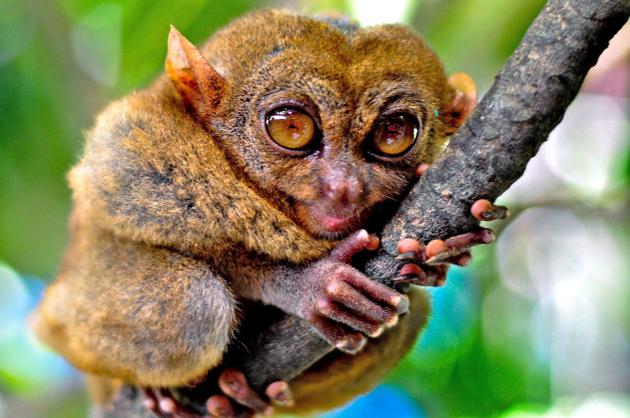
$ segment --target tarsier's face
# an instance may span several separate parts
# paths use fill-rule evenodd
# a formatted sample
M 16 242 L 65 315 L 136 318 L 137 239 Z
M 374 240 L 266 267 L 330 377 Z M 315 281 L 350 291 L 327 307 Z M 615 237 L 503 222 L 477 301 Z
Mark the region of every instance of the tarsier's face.
M 406 181 L 404 175 L 394 175 L 378 168 L 377 164 L 394 164 L 405 165 L 405 158 L 412 154 L 423 122 L 406 109 L 390 109 L 380 115 L 368 135 L 360 141 L 349 142 L 346 135 L 335 137 L 322 131 L 323 122 L 298 101 L 291 100 L 272 109 L 265 115 L 265 126 L 267 135 L 279 152 L 296 159 L 302 159 L 309 176 L 302 173 L 299 166 L 285 175 L 302 176 L 302 187 L 284 190 L 289 197 L 298 219 L 313 232 L 321 234 L 341 234 L 361 225 L 374 206 L 385 198 L 395 198 L 399 183 Z
M 269 35 L 268 44 L 246 69 L 219 61 L 215 65 L 219 72 L 225 72 L 232 111 L 213 119 L 211 127 L 224 144 L 228 155 L 266 194 L 299 223 L 315 235 L 336 238 L 355 230 L 363 224 L 379 203 L 398 197 L 414 177 L 414 172 L 419 163 L 430 160 L 441 142 L 434 138 L 445 83 L 441 65 L 420 40 L 406 29 L 393 25 L 364 30 L 353 28 L 347 35 L 330 25 L 312 19 L 289 31 Z M 231 76 L 240 81 L 230 85 Z

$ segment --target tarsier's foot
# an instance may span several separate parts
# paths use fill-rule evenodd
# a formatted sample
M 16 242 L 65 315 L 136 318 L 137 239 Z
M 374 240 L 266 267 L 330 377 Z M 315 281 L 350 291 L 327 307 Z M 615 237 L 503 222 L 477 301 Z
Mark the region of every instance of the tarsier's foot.
M 396 283 L 409 283 L 427 286 L 440 286 L 444 284 L 449 264 L 453 264 L 463 266 L 468 264 L 471 258 L 469 250 L 473 245 L 493 243 L 495 237 L 493 231 L 488 229 L 480 229 L 480 230 L 462 234 L 443 240 L 432 240 L 425 246 L 416 240 L 407 238 L 400 241 L 398 245 L 399 255 L 397 259 L 410 262 L 402 267 L 398 275 L 392 280 Z M 482 199 L 475 202 L 471 208 L 471 213 L 476 219 L 487 221 L 506 218 L 508 214 L 507 208 L 500 206 L 496 206 L 487 200 Z
M 283 381 L 277 381 L 270 384 L 265 390 L 266 400 L 258 395 L 250 386 L 243 373 L 234 369 L 227 369 L 220 373 L 217 384 L 222 394 L 213 395 L 206 402 L 208 413 L 202 415 L 192 412 L 180 403 L 170 389 L 141 388 L 142 400 L 144 406 L 160 418 L 246 418 L 258 416 L 270 416 L 273 412 L 273 405 L 287 407 L 293 404 L 292 394 L 287 383 Z
M 330 255 L 306 270 L 308 287 L 305 291 L 305 297 L 301 304 L 303 317 L 312 323 L 320 333 L 336 347 L 344 352 L 357 353 L 367 342 L 366 336 L 377 337 L 387 328 L 394 326 L 398 320 L 398 315 L 407 312 L 409 302 L 406 296 L 382 284 L 375 282 L 350 265 L 352 257 L 361 251 L 378 249 L 379 238 L 368 234 L 364 229 L 353 234 L 340 243 Z
M 200 415 L 189 411 L 177 401 L 170 389 L 162 389 L 146 388 L 140 388 L 143 399 L 142 400 L 144 407 L 151 411 L 160 418 L 211 418 L 207 415 Z
M 226 369 L 219 375 L 218 384 L 224 395 L 214 395 L 210 397 L 206 403 L 210 416 L 218 418 L 238 418 L 253 417 L 257 415 L 268 416 L 273 413 L 273 409 L 272 404 L 280 406 L 290 406 L 293 402 L 291 393 L 288 384 L 283 381 L 272 382 L 267 388 L 265 393 L 270 401 L 263 400 L 250 386 L 244 374 L 237 370 L 233 369 Z

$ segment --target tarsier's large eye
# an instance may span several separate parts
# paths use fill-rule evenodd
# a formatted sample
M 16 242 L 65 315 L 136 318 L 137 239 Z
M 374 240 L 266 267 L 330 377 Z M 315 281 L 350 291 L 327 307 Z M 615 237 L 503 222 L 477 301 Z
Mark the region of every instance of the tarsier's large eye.
M 395 157 L 403 155 L 411 149 L 416 142 L 419 130 L 419 121 L 414 117 L 408 114 L 400 113 L 386 116 L 377 121 L 368 144 L 368 152 L 385 157 Z
M 312 145 L 317 136 L 317 127 L 311 115 L 300 109 L 292 107 L 284 107 L 272 111 L 267 114 L 265 122 L 267 131 L 272 140 L 282 147 L 292 150 L 303 150 Z

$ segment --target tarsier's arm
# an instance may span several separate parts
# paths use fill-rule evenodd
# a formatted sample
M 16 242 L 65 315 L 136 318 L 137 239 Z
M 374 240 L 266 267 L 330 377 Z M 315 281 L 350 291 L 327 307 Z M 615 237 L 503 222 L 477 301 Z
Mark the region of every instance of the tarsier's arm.
M 100 250 L 93 249 L 93 254 L 101 259 L 103 264 L 86 263 L 95 278 L 102 279 L 106 270 L 102 268 L 115 260 L 129 260 L 131 265 L 143 267 L 132 272 L 121 268 L 108 272 L 112 281 L 120 286 L 119 292 L 134 294 L 137 300 L 116 298 L 109 292 L 106 298 L 108 305 L 85 322 L 72 323 L 67 335 L 58 335 L 61 351 L 70 359 L 74 355 L 65 340 L 68 336 L 85 335 L 90 343 L 112 351 L 94 350 L 87 344 L 78 347 L 77 356 L 92 351 L 94 366 L 78 363 L 87 370 L 137 383 L 143 387 L 186 386 L 194 379 L 219 366 L 206 382 L 212 386 L 214 376 L 220 373 L 219 386 L 233 401 L 218 395 L 211 396 L 207 402 L 210 412 L 224 411 L 219 416 L 235 416 L 244 410 L 263 412 L 270 406 L 238 376 L 223 373 L 224 367 L 239 367 L 238 355 L 219 361 L 226 340 L 213 338 L 221 327 L 227 332 L 232 325 L 212 317 L 212 330 L 197 329 L 198 321 L 190 316 L 199 309 L 207 314 L 218 313 L 225 307 L 212 295 L 201 292 L 191 285 L 214 287 L 220 276 L 208 271 L 208 267 L 166 250 L 159 250 L 113 238 L 101 242 Z M 365 248 L 374 248 L 374 239 L 362 231 L 352 235 L 327 257 L 308 266 L 257 260 L 237 251 L 226 255 L 231 262 L 223 263 L 222 274 L 227 278 L 238 272 L 229 281 L 236 297 L 272 303 L 301 315 L 316 312 L 327 328 L 315 322 L 317 328 L 325 338 L 357 336 L 346 341 L 365 343 L 365 333 L 372 332 L 361 320 L 360 312 L 370 315 L 380 315 L 381 322 L 391 326 L 393 317 L 398 325 L 369 343 L 356 355 L 357 347 L 344 346 L 353 355 L 335 351 L 290 381 L 293 402 L 285 402 L 287 394 L 282 387 L 267 386 L 266 394 L 279 409 L 298 413 L 335 407 L 372 388 L 410 349 L 427 320 L 429 302 L 424 292 L 412 292 L 409 299 L 383 286 L 361 287 L 368 279 L 349 265 L 352 255 Z M 316 311 L 311 307 L 319 305 L 312 298 L 321 298 L 332 303 L 347 303 L 357 307 L 345 326 L 333 319 L 336 311 Z M 145 399 L 167 415 L 171 409 L 185 415 L 186 405 L 175 402 L 176 396 L 164 395 L 164 391 L 149 389 L 150 397 Z M 195 363 L 202 369 L 185 376 L 193 365 L 172 364 L 172 359 L 203 348 L 219 354 L 206 362 Z M 152 376 L 131 377 L 120 372 L 120 360 L 114 361 L 111 357 L 127 360 L 123 366 L 140 373 L 147 368 L 146 359 L 151 358 L 163 363 L 154 365 L 159 372 L 160 380 Z M 243 327 L 256 328 L 256 317 L 274 318 L 269 306 L 253 311 L 242 305 Z M 279 356 L 289 359 L 300 359 L 301 345 L 281 344 L 273 348 Z M 183 340 L 147 332 L 154 328 L 169 329 L 175 334 L 182 333 Z M 410 312 L 399 318 L 391 301 L 383 302 L 386 297 L 399 298 L 398 307 Z M 61 279 L 58 284 L 76 295 L 85 290 L 73 288 L 71 284 Z M 108 328 L 114 320 L 127 334 L 114 333 Z M 230 350 L 242 346 L 244 336 L 239 334 Z M 346 284 L 346 293 L 336 294 L 329 290 Z M 208 336 L 209 346 L 196 344 L 199 336 Z M 309 284 L 312 280 L 323 281 L 328 286 Z M 145 316 L 137 318 L 129 312 L 145 312 Z M 163 283 L 162 275 L 169 275 L 169 283 Z M 360 311 L 365 305 L 374 312 Z M 202 396 L 213 395 L 201 388 Z M 118 336 L 125 341 L 108 341 Z M 406 250 L 409 243 L 402 243 L 401 250 Z M 82 268 L 83 264 L 75 261 L 74 267 Z M 79 298 L 76 303 L 85 303 L 86 298 Z M 302 311 L 294 306 L 310 309 Z M 147 263 L 155 267 L 146 269 Z M 191 342 L 184 338 L 191 335 Z
M 343 341 L 342 347 L 353 354 L 333 351 L 289 382 L 293 402 L 288 405 L 275 404 L 281 412 L 305 413 L 332 409 L 373 388 L 398 361 L 410 350 L 427 321 L 430 309 L 428 294 L 420 289 L 414 289 L 406 296 L 374 282 L 350 266 L 352 256 L 365 249 L 375 249 L 379 241 L 362 230 L 347 238 L 326 258 L 307 266 L 255 262 L 249 257 L 244 256 L 245 260 L 232 259 L 233 263 L 241 266 L 242 279 L 234 279 L 234 289 L 244 297 L 263 301 L 300 316 L 311 315 L 310 319 L 323 337 L 333 344 Z M 301 360 L 300 335 L 294 335 L 284 343 L 267 349 L 277 350 L 279 358 Z M 238 354 L 241 344 L 248 344 L 246 335 L 241 334 L 228 355 L 228 367 L 238 367 L 241 359 Z M 269 307 L 260 307 L 246 315 L 251 318 L 256 315 L 269 317 Z M 257 327 L 253 321 L 242 325 L 255 331 Z M 375 336 L 368 344 L 365 334 Z M 237 350 L 236 359 L 229 357 L 233 350 Z M 308 283 L 317 279 L 318 287 Z M 310 308 L 305 311 L 298 309 L 301 305 Z M 341 318 L 346 324 L 338 323 Z
M 408 300 L 405 296 L 383 285 L 376 283 L 351 266 L 352 257 L 365 250 L 375 250 L 378 246 L 378 239 L 362 230 L 345 239 L 326 257 L 319 261 L 309 265 L 284 265 L 280 263 L 273 263 L 266 266 L 254 263 L 250 259 L 247 266 L 236 267 L 233 284 L 235 292 L 240 296 L 275 306 L 286 312 L 303 318 L 312 323 L 322 336 L 338 349 L 351 353 L 357 353 L 366 343 L 366 335 L 377 338 L 387 328 L 394 326 L 398 321 L 398 315 L 407 312 Z
M 427 293 L 420 289 L 415 289 L 408 293 L 409 301 L 409 312 L 401 316 L 396 326 L 386 331 L 376 339 L 372 339 L 358 354 L 349 354 L 338 351 L 334 351 L 289 382 L 294 404 L 285 406 L 277 405 L 278 411 L 300 414 L 329 410 L 341 406 L 357 396 L 367 392 L 376 386 L 413 346 L 428 320 L 430 311 L 430 301 Z

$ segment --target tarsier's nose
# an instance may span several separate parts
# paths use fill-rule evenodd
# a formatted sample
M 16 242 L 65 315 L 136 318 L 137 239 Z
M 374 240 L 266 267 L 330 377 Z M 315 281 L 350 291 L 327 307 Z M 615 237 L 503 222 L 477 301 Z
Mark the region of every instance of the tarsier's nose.
M 336 176 L 329 179 L 325 179 L 322 183 L 322 190 L 325 197 L 332 203 L 343 206 L 357 204 L 363 191 L 360 183 L 357 178 L 350 176 Z

